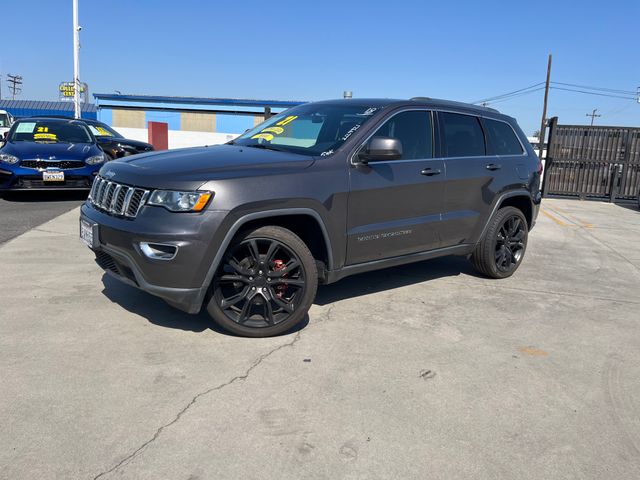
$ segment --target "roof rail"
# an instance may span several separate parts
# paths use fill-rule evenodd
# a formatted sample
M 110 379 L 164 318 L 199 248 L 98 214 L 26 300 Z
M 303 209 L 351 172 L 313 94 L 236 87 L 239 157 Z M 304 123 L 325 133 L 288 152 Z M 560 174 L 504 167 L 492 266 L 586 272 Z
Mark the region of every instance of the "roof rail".
M 437 99 L 429 97 L 412 97 L 409 101 L 430 102 L 440 102 L 448 104 L 454 106 L 465 107 L 469 108 L 470 107 L 491 111 L 496 113 L 500 113 L 498 110 L 490 107 L 462 102 L 446 100 Z

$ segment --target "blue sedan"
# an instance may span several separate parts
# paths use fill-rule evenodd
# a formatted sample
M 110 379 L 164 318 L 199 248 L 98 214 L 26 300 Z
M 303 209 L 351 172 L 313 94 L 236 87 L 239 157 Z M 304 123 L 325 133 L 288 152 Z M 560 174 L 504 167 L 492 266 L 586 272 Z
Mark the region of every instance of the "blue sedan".
M 61 189 L 84 190 L 90 188 L 94 177 L 107 158 L 104 152 L 98 145 L 94 136 L 83 122 L 70 119 L 48 118 L 24 118 L 15 122 L 5 136 L 3 145 L 0 149 L 0 191 L 13 190 L 40 190 Z

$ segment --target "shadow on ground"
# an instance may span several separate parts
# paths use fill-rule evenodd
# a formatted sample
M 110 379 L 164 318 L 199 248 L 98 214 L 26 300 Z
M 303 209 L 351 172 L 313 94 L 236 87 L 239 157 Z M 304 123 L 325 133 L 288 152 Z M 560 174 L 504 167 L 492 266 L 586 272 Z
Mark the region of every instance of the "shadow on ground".
M 477 275 L 467 260 L 461 257 L 445 257 L 428 261 L 361 274 L 341 280 L 335 284 L 320 286 L 314 303 L 322 306 L 342 300 L 394 289 L 439 278 L 460 275 Z M 185 313 L 170 306 L 161 299 L 123 283 L 105 273 L 102 279 L 104 288 L 102 293 L 113 302 L 130 312 L 143 317 L 151 323 L 162 327 L 194 332 L 202 332 L 208 329 L 227 335 L 233 335 L 217 326 L 211 319 L 204 308 L 199 314 L 193 315 Z M 309 322 L 308 314 L 301 323 L 283 335 L 293 333 L 304 328 Z

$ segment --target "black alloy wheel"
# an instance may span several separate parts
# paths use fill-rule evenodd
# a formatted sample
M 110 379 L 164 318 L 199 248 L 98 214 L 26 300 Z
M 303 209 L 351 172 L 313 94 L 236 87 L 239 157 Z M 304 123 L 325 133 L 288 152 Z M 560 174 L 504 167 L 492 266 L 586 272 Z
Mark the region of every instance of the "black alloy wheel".
M 243 236 L 228 249 L 214 278 L 212 297 L 207 308 L 212 317 L 224 328 L 237 334 L 256 337 L 275 335 L 289 329 L 300 321 L 311 306 L 317 287 L 317 271 L 314 260 L 305 244 L 291 232 L 281 227 L 262 227 Z
M 522 259 L 525 247 L 524 242 L 527 233 L 525 223 L 518 215 L 513 215 L 506 218 L 502 223 L 500 227 L 496 238 L 495 255 L 495 260 L 497 268 L 502 272 L 511 272 L 515 270 L 518 264 Z
M 471 255 L 471 261 L 476 270 L 489 277 L 496 278 L 505 278 L 510 276 L 517 270 L 523 259 L 526 251 L 528 236 L 528 223 L 522 211 L 517 208 L 509 206 L 499 209 L 489 222 L 482 238 Z

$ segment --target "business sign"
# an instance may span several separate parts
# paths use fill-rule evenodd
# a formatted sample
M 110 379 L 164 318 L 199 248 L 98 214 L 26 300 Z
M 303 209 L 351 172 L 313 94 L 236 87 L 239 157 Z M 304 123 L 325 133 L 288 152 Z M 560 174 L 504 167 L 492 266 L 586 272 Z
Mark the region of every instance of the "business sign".
M 74 98 L 75 86 L 74 82 L 61 82 L 59 86 L 59 99 L 63 101 L 72 101 Z M 88 91 L 88 87 L 86 83 L 80 83 L 80 102 L 86 102 L 86 96 Z

